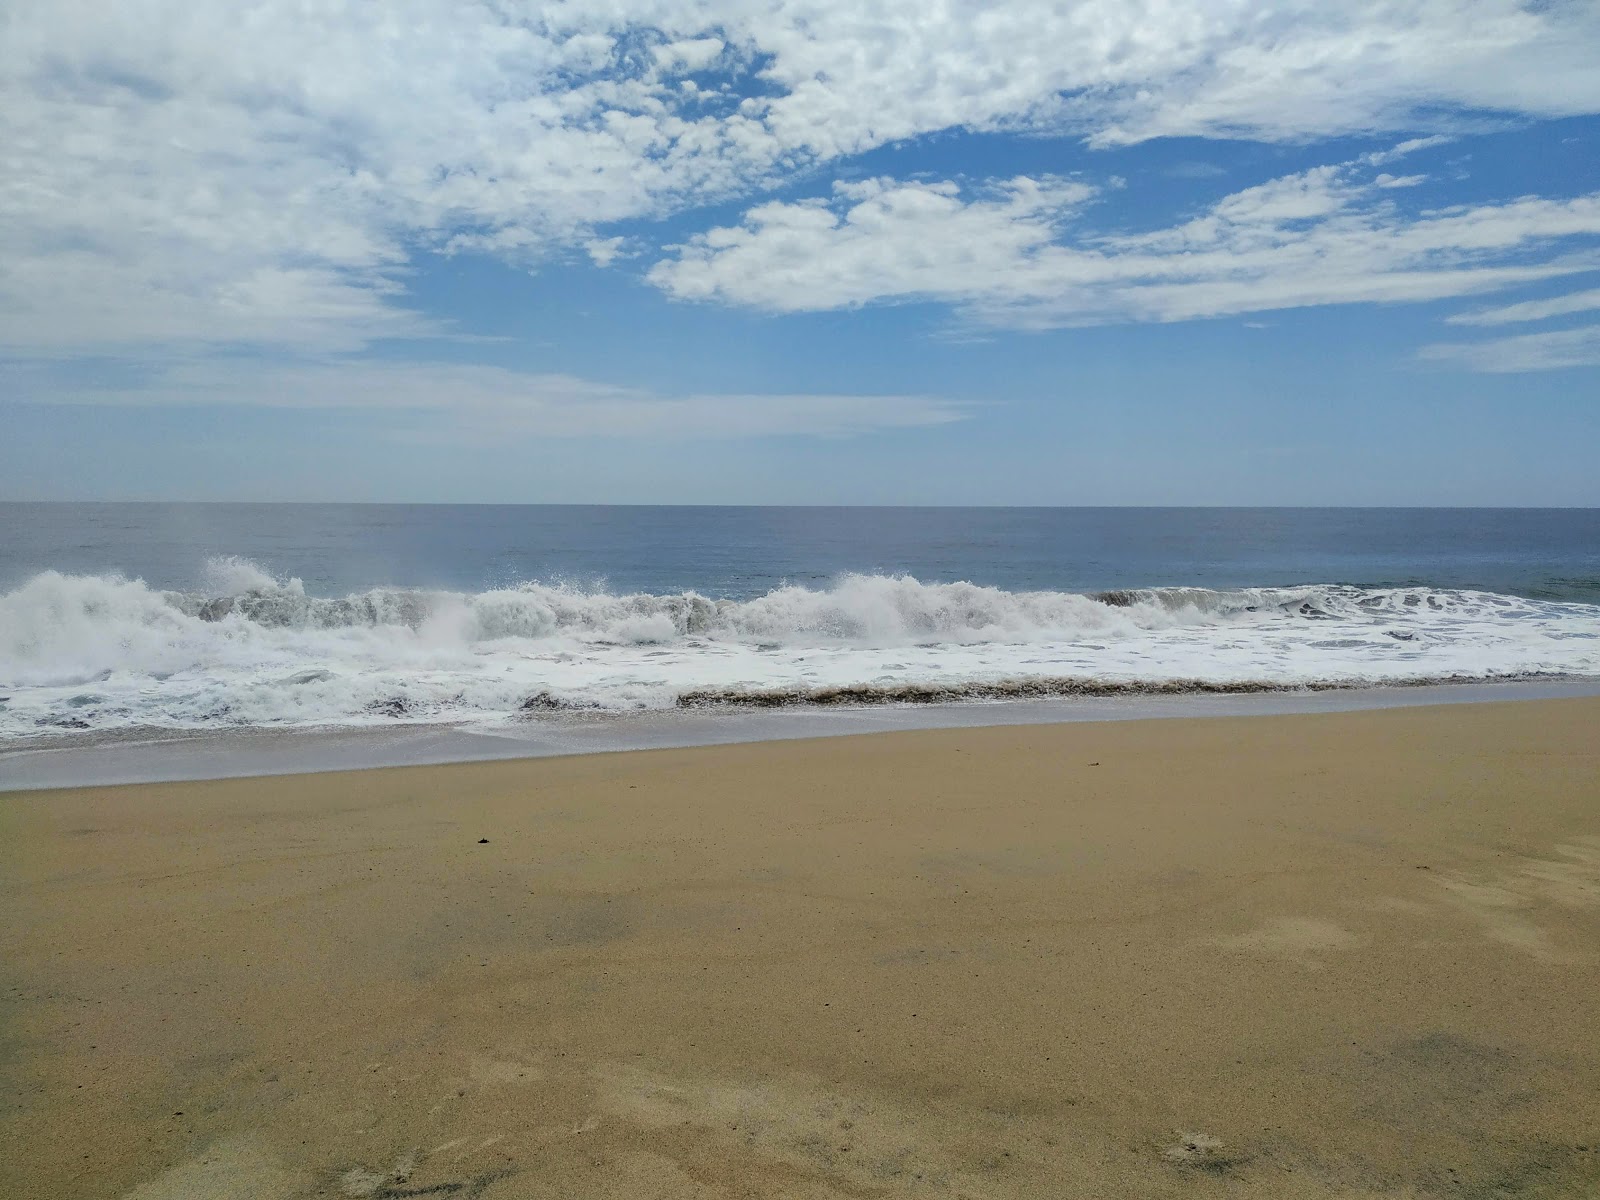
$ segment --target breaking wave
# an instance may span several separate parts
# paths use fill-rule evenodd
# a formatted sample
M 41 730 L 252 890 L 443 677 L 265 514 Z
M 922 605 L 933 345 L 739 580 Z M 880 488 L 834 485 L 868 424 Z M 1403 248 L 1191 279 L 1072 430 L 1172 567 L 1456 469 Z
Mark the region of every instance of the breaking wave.
M 0 601 L 0 736 L 109 728 L 367 724 L 394 721 L 504 721 L 562 707 L 622 710 L 702 704 L 875 703 L 1161 691 L 1236 691 L 1600 673 L 1600 606 L 1420 587 L 1366 588 L 1332 584 L 1235 589 L 1159 588 L 1098 593 L 1014 592 L 967 583 L 924 583 L 908 576 L 846 575 L 824 590 L 785 586 L 748 600 L 714 599 L 694 592 L 624 595 L 539 581 L 477 593 L 383 588 L 332 598 L 309 595 L 297 579 L 276 579 L 244 559 L 211 560 L 193 591 L 160 591 L 132 578 L 41 573 Z

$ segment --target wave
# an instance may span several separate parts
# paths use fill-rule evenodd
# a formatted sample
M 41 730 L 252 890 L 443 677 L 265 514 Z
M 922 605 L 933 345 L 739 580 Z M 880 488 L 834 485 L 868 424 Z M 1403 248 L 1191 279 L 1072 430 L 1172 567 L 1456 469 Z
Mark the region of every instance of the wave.
M 383 721 L 508 720 L 559 708 L 638 709 L 702 703 L 866 703 L 1088 694 L 1088 687 L 1188 690 L 1341 686 L 1443 679 L 1600 674 L 1600 606 L 1422 587 L 1365 588 L 1335 584 L 1230 589 L 1156 588 L 1095 593 L 1011 591 L 964 582 L 926 583 L 908 576 L 846 575 L 822 590 L 787 585 L 750 599 L 711 598 L 696 592 L 619 594 L 540 580 L 478 593 L 381 587 L 336 598 L 309 595 L 299 579 L 276 579 L 245 559 L 211 559 L 193 591 L 157 590 L 136 579 L 43 572 L 0 601 L 0 737 L 44 730 L 155 726 L 365 724 Z

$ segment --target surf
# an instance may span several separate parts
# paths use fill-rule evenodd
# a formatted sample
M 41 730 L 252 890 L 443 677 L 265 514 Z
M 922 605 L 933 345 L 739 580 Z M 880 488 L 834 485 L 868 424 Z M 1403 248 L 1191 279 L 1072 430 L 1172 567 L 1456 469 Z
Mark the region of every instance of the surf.
M 312 596 L 298 578 L 274 576 L 247 559 L 210 559 L 192 589 L 156 589 L 133 577 L 40 572 L 0 600 L 0 738 L 112 729 L 509 721 L 564 709 L 624 711 L 710 705 L 926 703 L 1052 695 L 1335 687 L 1600 674 L 1600 606 L 1422 586 L 1366 587 L 1331 582 L 1242 588 L 1155 587 L 1104 592 L 1014 591 L 963 581 L 923 581 L 909 575 L 844 573 L 824 588 L 781 585 L 749 598 L 713 597 L 695 591 L 622 593 L 555 580 L 529 580 L 485 591 L 376 587 L 337 596 Z

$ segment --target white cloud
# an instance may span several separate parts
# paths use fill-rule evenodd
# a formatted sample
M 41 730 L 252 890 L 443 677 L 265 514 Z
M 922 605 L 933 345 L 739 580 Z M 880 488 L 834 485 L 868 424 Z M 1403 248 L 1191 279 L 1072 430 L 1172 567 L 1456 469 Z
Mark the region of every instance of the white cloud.
M 1563 201 L 1533 198 L 1405 215 L 1358 163 L 1315 168 L 1228 195 L 1192 221 L 1150 232 L 1109 236 L 1086 228 L 1088 188 L 1071 180 L 1017 178 L 974 191 L 953 184 L 878 180 L 859 188 L 836 187 L 833 200 L 765 204 L 749 210 L 742 225 L 715 229 L 678 248 L 649 272 L 649 280 L 673 296 L 781 311 L 824 310 L 874 302 L 940 301 L 957 305 L 980 324 L 1035 328 L 1129 320 L 1167 321 L 1339 303 L 1421 301 L 1485 291 L 1594 268 L 1596 261 L 1570 252 L 1600 234 L 1600 193 Z
M 658 46 L 653 49 L 653 56 L 657 64 L 667 71 L 703 71 L 720 57 L 726 46 L 725 42 L 715 37 L 687 39 Z
M 781 0 L 754 6 L 723 0 L 621 0 L 595 5 L 416 0 L 194 5 L 173 0 L 16 0 L 7 8 L 0 57 L 0 340 L 13 353 L 56 353 L 91 347 L 254 344 L 326 350 L 433 332 L 405 307 L 405 266 L 420 250 L 470 250 L 527 262 L 557 249 L 591 247 L 605 224 L 754 192 L 828 160 L 945 129 L 1056 131 L 1108 145 L 1167 135 L 1299 140 L 1323 135 L 1449 128 L 1462 108 L 1544 117 L 1600 111 L 1600 7 L 1578 0 L 1380 0 L 1354 5 L 1295 0 L 1009 2 L 931 9 L 919 0 Z M 687 86 L 682 74 L 716 69 L 727 88 Z M 1439 143 L 1439 133 L 1410 142 L 1413 151 Z
M 107 7 L 84 0 L 26 1 L 9 12 L 0 50 L 0 143 L 6 183 L 0 190 L 0 340 L 16 352 L 117 345 L 253 343 L 331 349 L 428 331 L 403 305 L 404 269 L 419 249 L 474 250 L 523 261 L 586 239 L 595 225 L 758 184 L 771 171 L 775 145 L 748 117 L 673 102 L 658 67 L 638 61 L 606 30 L 503 18 L 493 7 L 442 3 L 200 6 L 153 0 Z
M 835 202 L 768 203 L 750 210 L 742 227 L 714 229 L 681 249 L 677 258 L 660 262 L 648 273 L 649 280 L 680 299 L 715 299 L 777 311 L 823 310 L 851 306 L 886 297 L 950 299 L 992 291 L 1003 271 L 1034 258 L 1053 238 L 1058 223 L 1094 194 L 1090 187 L 1069 179 L 1024 177 L 990 185 L 979 195 L 966 198 L 958 184 L 871 180 L 834 186 Z
M 1516 373 L 1547 370 L 1600 366 L 1600 324 L 1570 330 L 1514 336 L 1475 343 L 1445 343 L 1426 346 L 1419 351 L 1419 357 L 1486 373 Z
M 1165 0 L 1080 0 L 1076 3 L 1016 2 L 940 10 L 917 0 L 790 0 L 739 26 L 773 58 L 764 74 L 784 90 L 764 110 L 782 141 L 830 155 L 938 129 L 1043 126 L 1077 131 L 1104 145 L 1168 136 L 1242 136 L 1278 141 L 1379 129 L 1439 129 L 1442 108 L 1469 108 L 1551 116 L 1593 111 L 1600 98 L 1593 65 L 1600 36 L 1600 14 L 1582 0 L 1560 0 L 1533 9 L 1514 0 L 1375 0 L 1360 4 L 1330 4 L 1322 0 L 1226 0 L 1214 4 Z
M 1405 140 L 1388 150 L 1365 155 L 1364 160 L 1368 165 L 1378 166 L 1386 165 L 1416 152 L 1452 143 L 1458 139 L 1448 135 L 1434 135 Z
M 1521 302 L 1502 307 L 1459 314 L 1447 318 L 1447 323 L 1461 325 L 1494 325 L 1544 320 L 1553 317 L 1600 310 L 1600 289 L 1592 289 L 1553 298 Z
M 1319 167 L 1266 182 L 1224 197 L 1211 210 L 1211 217 L 1236 227 L 1256 225 L 1272 227 L 1292 222 L 1321 220 L 1348 206 L 1357 189 L 1347 178 L 1342 166 Z
M 620 236 L 606 238 L 591 238 L 583 243 L 583 247 L 595 265 L 602 268 L 608 267 L 623 254 L 626 239 Z
M 55 404 L 358 409 L 379 413 L 391 428 L 402 432 L 414 419 L 432 414 L 447 418 L 451 435 L 472 441 L 526 436 L 559 437 L 741 438 L 786 435 L 845 437 L 886 429 L 934 426 L 966 418 L 967 408 L 951 401 L 916 395 L 762 394 L 703 393 L 670 395 L 600 383 L 567 375 L 524 372 L 477 364 L 323 360 L 286 363 L 209 357 L 172 363 L 124 365 L 129 378 L 95 384 L 71 383 L 41 361 L 0 369 L 5 393 L 20 402 L 46 395 Z

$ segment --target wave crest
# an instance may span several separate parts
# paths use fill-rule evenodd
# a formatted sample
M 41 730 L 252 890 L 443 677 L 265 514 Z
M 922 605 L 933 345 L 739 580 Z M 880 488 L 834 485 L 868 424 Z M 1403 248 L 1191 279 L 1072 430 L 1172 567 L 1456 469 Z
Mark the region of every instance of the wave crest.
M 536 696 L 540 707 L 624 709 L 694 703 L 845 703 L 1107 693 L 1103 689 L 1232 690 L 1555 674 L 1600 675 L 1600 607 L 1422 587 L 1364 588 L 1333 584 L 1233 589 L 1155 588 L 1096 593 L 1017 592 L 965 582 L 926 583 L 908 576 L 846 575 L 824 589 L 784 586 L 747 600 L 715 599 L 695 592 L 622 594 L 537 581 L 476 593 L 382 587 L 340 597 L 312 597 L 298 579 L 278 579 L 244 559 L 216 559 L 193 591 L 159 591 L 122 577 L 39 574 L 0 602 L 0 736 L 63 727 L 316 724 L 508 718 Z

